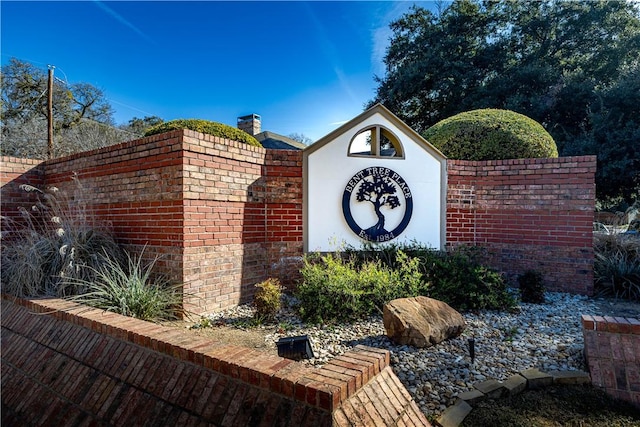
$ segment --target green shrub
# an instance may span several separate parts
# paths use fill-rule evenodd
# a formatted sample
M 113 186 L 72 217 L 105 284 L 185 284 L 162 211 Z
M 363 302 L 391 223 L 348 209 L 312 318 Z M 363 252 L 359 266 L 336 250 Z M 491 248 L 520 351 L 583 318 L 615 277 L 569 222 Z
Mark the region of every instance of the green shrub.
M 61 287 L 60 283 L 65 278 L 79 279 L 90 282 L 94 277 L 94 271 L 107 262 L 104 257 L 106 253 L 113 261 L 124 262 L 126 256 L 106 226 L 95 221 L 88 210 L 85 201 L 89 197 L 78 180 L 74 177 L 76 187 L 72 196 L 52 186 L 44 191 L 28 185 L 20 186 L 23 190 L 37 195 L 37 201 L 29 210 L 20 208 L 21 220 L 10 223 L 3 217 L 3 241 L 1 257 L 2 279 L 2 288 L 4 292 L 21 297 L 44 295 L 66 296 L 69 292 L 77 293 L 83 290 Z
M 165 122 L 151 127 L 146 130 L 144 136 L 148 136 L 162 133 L 174 130 L 188 129 L 210 135 L 245 143 L 258 147 L 263 147 L 254 137 L 241 130 L 225 124 L 201 119 L 177 119 L 171 121 Z
M 518 276 L 518 280 L 520 292 L 520 297 L 522 302 L 540 304 L 545 302 L 545 291 L 544 278 L 541 272 L 531 270 L 527 270 L 522 275 Z
M 94 271 L 95 280 L 90 281 L 79 279 L 68 279 L 64 281 L 63 286 L 77 289 L 82 288 L 84 293 L 67 298 L 82 304 L 144 320 L 168 320 L 180 318 L 183 314 L 181 286 L 172 285 L 162 276 L 152 278 L 152 271 L 157 258 L 143 265 L 143 254 L 133 258 L 127 255 L 127 262 L 125 266 L 104 254 L 107 262 Z
M 613 296 L 638 301 L 640 300 L 640 237 L 620 234 L 610 234 L 606 235 L 594 235 L 594 250 L 595 254 L 594 267 L 595 291 L 602 296 Z
M 523 115 L 509 110 L 487 109 L 482 109 L 461 113 L 441 121 L 426 130 L 422 136 L 439 149 L 449 158 L 467 160 L 490 160 L 524 158 L 535 158 L 558 157 L 557 147 L 551 135 L 537 122 Z
M 261 319 L 268 320 L 273 319 L 281 307 L 282 287 L 278 279 L 270 278 L 255 285 L 257 289 L 254 298 L 254 305 L 256 309 L 255 316 Z
M 401 253 L 410 258 L 416 258 L 419 265 L 429 256 L 433 253 L 438 251 L 413 241 L 409 244 L 399 243 L 390 243 L 380 244 L 372 242 L 364 242 L 360 248 L 349 246 L 344 247 L 344 255 L 353 259 L 359 265 L 367 261 L 378 261 L 390 269 L 396 269 L 401 267 L 399 260 L 403 258 L 399 254 Z M 418 269 L 422 272 L 422 266 Z
M 443 251 L 430 248 L 413 241 L 410 245 L 398 244 L 391 244 L 379 245 L 369 243 L 364 245 L 362 249 L 348 248 L 347 252 L 361 263 L 366 261 L 377 260 L 392 269 L 399 269 L 398 254 L 402 253 L 416 260 L 421 282 L 425 284 L 414 294 L 409 293 L 407 296 L 423 295 L 444 301 L 456 309 L 461 311 L 486 309 L 499 310 L 506 310 L 515 306 L 516 301 L 510 293 L 502 275 L 482 265 L 482 249 L 475 247 L 461 247 L 448 251 Z
M 314 323 L 323 323 L 324 321 L 348 319 L 358 308 L 360 294 L 356 286 L 358 278 L 357 273 L 351 261 L 346 262 L 339 258 L 332 255 L 328 255 L 319 262 L 312 262 L 309 257 L 305 257 L 301 271 L 302 283 L 297 287 L 295 295 L 300 302 L 299 313 L 303 320 Z
M 449 252 L 436 250 L 419 245 L 379 245 L 367 244 L 360 251 L 349 247 L 344 255 L 306 256 L 301 273 L 304 280 L 295 293 L 300 302 L 299 310 L 303 320 L 317 323 L 361 318 L 380 310 L 386 302 L 398 298 L 422 295 L 441 300 L 461 311 L 482 309 L 505 310 L 515 306 L 516 301 L 509 291 L 503 278 L 500 274 L 480 264 L 480 250 L 476 248 L 460 248 Z
M 404 254 L 399 254 L 399 268 L 393 270 L 386 267 L 377 261 L 367 261 L 357 266 L 355 259 L 344 259 L 339 256 L 330 254 L 319 258 L 309 256 L 305 257 L 301 273 L 303 281 L 296 290 L 296 297 L 300 300 L 299 311 L 303 320 L 314 323 L 323 323 L 361 318 L 380 310 L 385 303 L 393 299 L 416 293 L 422 286 L 418 269 L 418 260 L 409 258 Z
M 473 247 L 461 247 L 447 252 L 441 251 L 433 251 L 424 261 L 423 279 L 429 283 L 430 297 L 444 301 L 457 310 L 462 311 L 487 309 L 492 310 L 506 310 L 515 306 L 515 300 L 509 291 L 506 283 L 502 275 L 492 269 L 485 266 L 480 262 L 481 249 Z

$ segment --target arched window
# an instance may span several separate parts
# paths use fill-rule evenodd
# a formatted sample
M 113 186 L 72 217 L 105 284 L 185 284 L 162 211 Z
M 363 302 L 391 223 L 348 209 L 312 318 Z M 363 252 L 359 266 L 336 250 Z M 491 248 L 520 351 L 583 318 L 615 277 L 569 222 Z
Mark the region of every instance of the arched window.
M 404 158 L 404 154 L 402 146 L 398 138 L 390 131 L 382 126 L 376 125 L 364 129 L 360 131 L 354 136 L 349 145 L 348 155 L 358 157 L 363 156 L 388 158 L 386 157 L 399 158 Z

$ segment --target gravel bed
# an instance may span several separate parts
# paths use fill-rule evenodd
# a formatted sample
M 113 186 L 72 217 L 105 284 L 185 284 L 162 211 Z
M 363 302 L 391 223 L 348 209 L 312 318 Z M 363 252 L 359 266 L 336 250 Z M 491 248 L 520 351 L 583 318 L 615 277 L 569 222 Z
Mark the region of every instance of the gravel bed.
M 276 325 L 264 325 L 266 342 L 271 348 L 282 337 L 308 335 L 316 357 L 303 363 L 318 366 L 360 344 L 389 350 L 394 371 L 426 415 L 437 415 L 453 403 L 458 394 L 472 389 L 473 384 L 488 379 L 503 380 L 523 369 L 536 367 L 544 371 L 563 370 L 585 370 L 583 351 L 583 340 L 580 314 L 598 314 L 598 307 L 589 297 L 560 293 L 546 293 L 546 304 L 521 304 L 512 312 L 487 312 L 463 313 L 467 326 L 460 336 L 425 349 L 396 345 L 386 337 L 381 315 L 373 316 L 365 320 L 347 324 L 320 327 L 304 325 L 290 308 L 285 308 L 277 318 Z M 212 321 L 240 326 L 249 324 L 254 312 L 250 305 L 242 305 L 235 308 L 210 315 Z M 471 361 L 468 342 L 471 337 L 475 343 L 475 361 Z M 288 298 L 288 304 L 296 303 Z

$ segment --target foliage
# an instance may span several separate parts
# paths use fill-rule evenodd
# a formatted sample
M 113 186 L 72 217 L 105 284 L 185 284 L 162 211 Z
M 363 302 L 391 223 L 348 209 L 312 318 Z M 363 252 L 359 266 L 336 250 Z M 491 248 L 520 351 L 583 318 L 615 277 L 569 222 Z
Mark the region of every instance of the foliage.
M 2 69 L 1 89 L 2 103 L 2 151 L 3 155 L 44 159 L 47 155 L 47 95 L 47 72 L 28 63 L 12 58 Z M 69 83 L 54 77 L 53 90 L 54 157 L 106 146 L 129 139 L 131 134 L 113 127 L 113 111 L 102 90 L 88 83 Z
M 255 285 L 256 289 L 254 297 L 254 305 L 256 309 L 255 317 L 267 320 L 273 319 L 281 307 L 282 287 L 278 279 L 270 278 Z
M 301 133 L 292 133 L 288 135 L 288 137 L 307 146 L 311 145 L 314 141 L 309 137 Z
M 429 248 L 416 242 L 412 242 L 408 245 L 402 244 L 388 244 L 380 245 L 372 243 L 365 244 L 360 250 L 351 247 L 347 249 L 347 253 L 363 262 L 369 260 L 379 260 L 392 269 L 402 268 L 397 255 L 401 253 L 418 260 L 418 266 L 420 274 L 420 281 L 426 285 L 415 295 L 423 295 L 444 301 L 456 309 L 464 311 L 485 309 L 502 310 L 509 309 L 515 306 L 515 300 L 509 291 L 503 277 L 498 273 L 482 264 L 483 251 L 480 247 L 462 246 L 446 251 Z
M 43 96 L 47 89 L 48 75 L 42 70 L 28 63 L 12 58 L 2 69 L 2 116 L 3 124 L 7 121 L 17 120 L 21 122 L 28 118 L 36 116 L 47 119 L 47 97 Z M 112 120 L 112 110 L 101 90 L 87 83 L 68 83 L 54 78 L 53 100 L 54 128 L 59 129 L 68 128 L 78 124 L 83 117 L 109 124 Z
M 502 276 L 496 272 L 483 266 L 480 261 L 481 253 L 478 248 L 462 247 L 448 252 L 431 249 L 415 243 L 410 245 L 396 244 L 377 245 L 373 243 L 368 243 L 359 249 L 348 247 L 343 255 L 307 256 L 301 271 L 304 282 L 298 287 L 296 295 L 300 301 L 300 312 L 303 319 L 313 322 L 324 322 L 362 317 L 378 310 L 388 301 L 398 298 L 422 295 L 441 300 L 458 310 L 494 309 L 498 310 L 511 309 L 515 304 L 515 300 L 509 292 Z
M 479 0 L 456 0 L 437 15 L 423 8 L 415 7 L 390 25 L 392 36 L 384 61 L 386 68 L 384 77 L 377 77 L 377 93 L 370 105 L 381 102 L 420 134 L 438 122 L 461 112 L 484 108 L 508 109 L 523 114 L 542 124 L 555 139 L 560 155 L 598 154 L 597 193 L 600 199 L 620 197 L 628 199 L 640 193 L 640 148 L 637 142 L 640 125 L 640 29 L 640 8 L 633 2 L 600 0 L 519 2 L 506 0 L 486 2 Z
M 636 235 L 613 234 L 594 235 L 594 245 L 595 259 L 594 263 L 595 289 L 598 294 L 640 301 L 640 237 Z
M 449 158 L 468 160 L 490 160 L 524 158 L 558 157 L 558 152 L 554 140 L 540 124 L 525 116 L 508 110 L 488 109 L 483 109 L 460 113 L 437 123 L 424 132 L 423 137 L 439 149 Z
M 74 177 L 76 187 L 73 196 L 52 186 L 44 191 L 28 185 L 20 186 L 24 190 L 37 195 L 37 200 L 30 210 L 20 208 L 21 218 L 11 223 L 7 217 L 3 217 L 2 252 L 2 291 L 18 296 L 54 295 L 63 296 L 71 292 L 80 292 L 81 288 L 73 290 L 61 286 L 61 281 L 66 278 L 90 281 L 94 278 L 94 272 L 107 262 L 105 255 L 115 261 L 123 261 L 124 254 L 107 227 L 92 218 L 85 202 L 88 193 Z
M 398 262 L 402 267 L 394 270 L 386 267 L 376 261 L 368 261 L 356 266 L 356 259 L 344 259 L 336 255 L 330 254 L 317 259 L 312 256 L 305 257 L 301 273 L 304 281 L 296 289 L 296 296 L 300 302 L 299 309 L 302 319 L 309 322 L 318 323 L 348 320 L 367 316 L 382 308 L 384 303 L 399 297 L 417 294 L 423 287 L 419 277 L 417 259 L 411 259 L 403 254 L 399 256 Z
M 495 310 L 503 310 L 512 308 L 515 304 L 515 300 L 509 292 L 505 281 L 501 274 L 481 264 L 481 249 L 473 247 L 460 247 L 446 252 L 431 252 L 424 262 L 423 279 L 429 283 L 430 297 L 444 301 L 456 309 L 462 311 L 486 309 Z
M 70 128 L 54 132 L 54 138 L 53 157 L 60 157 L 79 152 L 100 148 L 124 141 L 130 140 L 136 136 L 129 132 L 101 123 L 82 118 L 78 124 Z M 46 159 L 48 154 L 47 129 L 47 122 L 45 118 L 33 117 L 21 124 L 11 125 L 2 129 L 2 155 L 24 158 Z
M 143 260 L 143 252 L 138 256 L 130 257 L 127 253 L 127 261 L 124 265 L 105 254 L 106 262 L 97 269 L 90 268 L 94 273 L 94 277 L 91 281 L 71 278 L 64 280 L 63 286 L 67 288 L 82 289 L 82 293 L 72 296 L 70 300 L 101 309 L 144 320 L 167 320 L 181 318 L 182 297 L 181 286 L 171 286 L 163 276 L 152 278 L 152 271 L 158 257 L 144 265 Z
M 540 304 L 545 302 L 545 291 L 544 278 L 541 272 L 533 270 L 528 270 L 518 277 L 521 302 Z
M 572 139 L 564 142 L 563 155 L 572 155 L 593 154 L 597 155 L 597 163 L 596 180 L 598 197 L 606 204 L 623 201 L 629 204 L 635 199 L 640 198 L 640 131 L 640 66 L 621 75 L 618 81 L 598 93 L 598 102 L 591 106 L 587 119 L 590 127 L 579 133 Z
M 151 127 L 146 130 L 144 135 L 148 136 L 166 132 L 173 130 L 187 129 L 215 136 L 245 143 L 252 146 L 261 147 L 261 145 L 254 137 L 243 131 L 234 127 L 220 123 L 201 119 L 177 119 L 171 121 L 165 122 Z
M 156 262 L 142 263 L 143 253 L 132 259 L 117 243 L 107 228 L 93 218 L 86 202 L 90 194 L 74 175 L 75 188 L 71 195 L 52 186 L 44 191 L 28 185 L 20 186 L 23 190 L 36 195 L 36 202 L 30 210 L 20 209 L 22 217 L 11 223 L 4 217 L 2 240 L 2 291 L 20 297 L 54 295 L 96 307 L 147 320 L 175 317 L 181 313 L 182 300 L 181 287 L 169 286 L 161 276 L 152 280 L 152 269 Z
M 126 125 L 121 125 L 120 128 L 138 136 L 143 136 L 146 130 L 151 127 L 163 123 L 164 121 L 163 119 L 157 116 L 146 116 L 143 118 L 134 117 L 130 119 Z
M 351 259 L 354 259 L 357 265 L 372 261 L 379 261 L 385 266 L 391 269 L 400 269 L 399 254 L 401 253 L 412 259 L 417 257 L 418 261 L 418 267 L 421 272 L 424 271 L 424 260 L 432 254 L 439 251 L 420 244 L 414 241 L 409 244 L 389 242 L 382 244 L 371 242 L 364 242 L 360 247 L 346 246 L 344 249 L 344 254 Z

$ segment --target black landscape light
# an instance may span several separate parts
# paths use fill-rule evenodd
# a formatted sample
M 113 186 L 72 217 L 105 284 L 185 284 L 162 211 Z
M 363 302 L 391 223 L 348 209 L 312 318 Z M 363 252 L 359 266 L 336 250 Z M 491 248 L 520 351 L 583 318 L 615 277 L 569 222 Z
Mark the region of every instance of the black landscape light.
M 303 336 L 286 337 L 280 338 L 276 344 L 278 351 L 278 356 L 294 360 L 309 359 L 314 358 L 313 350 L 312 350 L 310 342 L 307 335 L 301 335 Z
M 468 344 L 469 352 L 471 360 L 471 363 L 473 363 L 475 358 L 475 342 L 474 338 L 469 338 L 468 340 Z

